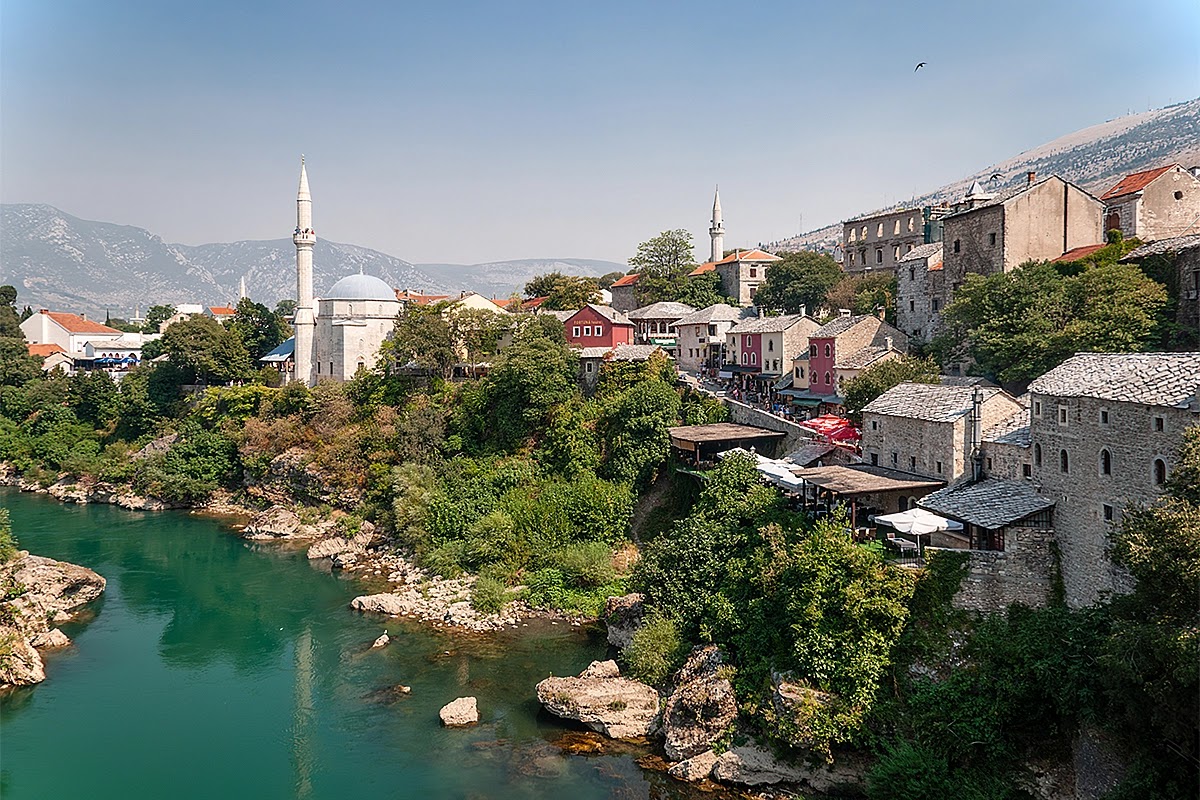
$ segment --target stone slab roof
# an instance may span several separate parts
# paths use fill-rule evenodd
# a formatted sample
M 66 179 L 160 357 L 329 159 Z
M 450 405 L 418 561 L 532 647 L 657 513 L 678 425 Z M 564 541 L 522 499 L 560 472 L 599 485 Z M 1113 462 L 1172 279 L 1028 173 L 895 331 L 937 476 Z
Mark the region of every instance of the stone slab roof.
M 770 317 L 753 317 L 743 320 L 729 330 L 730 334 L 771 333 L 785 331 L 805 318 L 803 315 L 786 315 Z
M 993 478 L 986 478 L 977 482 L 960 482 L 929 494 L 917 501 L 918 506 L 937 514 L 992 530 L 999 529 L 1054 506 L 1054 502 L 1037 494 L 1032 485 L 1024 481 Z
M 1022 408 L 1007 419 L 995 425 L 983 432 L 982 437 L 983 441 L 1028 448 L 1031 444 L 1030 425 L 1030 416 L 1027 408 Z
M 1130 354 L 1080 353 L 1033 381 L 1028 388 L 1031 393 L 1063 397 L 1082 397 L 1181 408 L 1188 407 L 1200 391 L 1200 352 L 1185 353 L 1134 353 Z
M 875 363 L 894 350 L 890 350 L 885 347 L 868 346 L 862 348 L 846 357 L 838 359 L 834 369 L 863 369 Z
M 971 412 L 974 392 L 978 389 L 985 403 L 1001 391 L 997 388 L 915 383 L 906 382 L 892 388 L 863 408 L 863 413 L 871 413 L 936 422 L 951 422 Z
M 923 244 L 916 247 L 901 258 L 898 263 L 902 263 L 910 261 L 914 261 L 941 255 L 943 247 L 942 242 L 933 242 L 935 243 Z
M 1196 234 L 1159 240 L 1140 246 L 1119 260 L 1123 262 L 1137 261 L 1147 257 L 1172 252 L 1178 253 L 1200 247 L 1200 234 Z
M 612 360 L 619 361 L 644 361 L 648 359 L 656 352 L 665 352 L 662 347 L 652 344 L 618 344 L 613 350 Z
M 624 314 L 616 310 L 610 306 L 606 306 L 588 303 L 586 307 L 591 309 L 615 324 L 633 326 L 633 322 Z
M 855 325 L 867 319 L 872 315 L 847 315 L 837 317 L 826 324 L 810 335 L 810 339 L 815 338 L 826 338 L 835 337 L 845 332 Z
M 676 326 L 697 325 L 706 325 L 716 321 L 729 321 L 736 322 L 750 315 L 754 314 L 754 310 L 743 308 L 736 308 L 727 304 L 720 303 L 693 312 L 677 320 Z
M 626 315 L 630 320 L 653 319 L 678 319 L 696 311 L 694 307 L 682 303 L 666 301 L 662 301 L 630 311 Z

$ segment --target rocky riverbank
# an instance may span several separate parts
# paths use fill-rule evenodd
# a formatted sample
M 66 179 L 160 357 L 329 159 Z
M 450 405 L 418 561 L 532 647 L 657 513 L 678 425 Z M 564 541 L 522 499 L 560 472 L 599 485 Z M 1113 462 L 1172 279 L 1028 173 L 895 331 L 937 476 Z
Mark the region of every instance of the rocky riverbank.
M 84 611 L 85 606 L 100 596 L 106 585 L 105 579 L 91 570 L 72 564 L 29 554 L 23 551 L 0 568 L 0 687 L 31 685 L 41 682 L 46 677 L 40 650 L 69 646 L 72 642 L 55 626 L 78 618 Z

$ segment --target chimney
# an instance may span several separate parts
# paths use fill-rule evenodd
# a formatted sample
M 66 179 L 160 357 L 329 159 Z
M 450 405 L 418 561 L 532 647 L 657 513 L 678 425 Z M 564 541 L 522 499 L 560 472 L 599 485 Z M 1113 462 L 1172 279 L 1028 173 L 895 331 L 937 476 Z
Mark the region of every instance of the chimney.
M 892 336 L 886 336 L 885 339 L 885 350 L 889 351 L 893 350 L 893 346 L 894 340 Z
M 87 316 L 86 312 L 81 312 L 79 316 L 85 321 L 87 321 Z
M 839 317 L 847 317 L 851 316 L 851 309 L 839 309 Z
M 1037 175 L 1036 171 L 1027 171 L 1027 185 L 1032 185 L 1036 180 Z
M 802 318 L 807 316 L 807 306 L 802 304 L 799 310 L 799 314 Z

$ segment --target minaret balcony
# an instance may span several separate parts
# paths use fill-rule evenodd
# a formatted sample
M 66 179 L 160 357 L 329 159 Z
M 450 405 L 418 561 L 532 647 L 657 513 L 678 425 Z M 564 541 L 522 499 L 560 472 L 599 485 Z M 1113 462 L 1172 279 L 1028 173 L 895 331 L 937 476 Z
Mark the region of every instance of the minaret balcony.
M 316 239 L 315 233 L 311 231 L 306 231 L 302 232 L 295 232 L 293 235 L 293 240 L 296 245 L 306 244 L 315 245 Z

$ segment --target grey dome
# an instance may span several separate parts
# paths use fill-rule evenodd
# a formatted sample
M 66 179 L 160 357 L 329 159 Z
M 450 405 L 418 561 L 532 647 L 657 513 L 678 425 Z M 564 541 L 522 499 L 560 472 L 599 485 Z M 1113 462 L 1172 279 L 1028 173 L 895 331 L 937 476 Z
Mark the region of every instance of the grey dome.
M 374 276 L 363 274 L 354 274 L 345 277 L 336 282 L 324 295 L 323 299 L 330 300 L 365 300 L 396 301 L 395 292 L 382 280 Z

